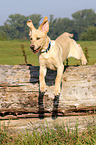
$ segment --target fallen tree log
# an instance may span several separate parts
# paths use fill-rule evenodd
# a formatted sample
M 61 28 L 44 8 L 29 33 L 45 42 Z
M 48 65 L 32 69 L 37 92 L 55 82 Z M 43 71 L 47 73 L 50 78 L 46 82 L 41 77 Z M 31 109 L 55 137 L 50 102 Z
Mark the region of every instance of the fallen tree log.
M 39 67 L 35 66 L 17 65 L 11 66 L 13 65 L 0 65 L 0 119 L 4 119 L 13 118 L 13 119 L 25 117 L 38 117 L 42 114 L 45 116 L 49 116 L 53 115 L 54 110 L 56 114 L 57 115 L 69 115 L 82 115 L 86 113 L 91 113 L 95 112 L 96 108 L 96 65 L 78 66 L 70 66 L 65 69 L 62 80 L 62 87 L 60 97 L 58 101 L 58 105 L 54 107 L 54 87 L 56 75 L 56 71 L 53 71 L 48 69 L 46 77 L 47 90 L 45 94 L 42 95 L 39 90 Z

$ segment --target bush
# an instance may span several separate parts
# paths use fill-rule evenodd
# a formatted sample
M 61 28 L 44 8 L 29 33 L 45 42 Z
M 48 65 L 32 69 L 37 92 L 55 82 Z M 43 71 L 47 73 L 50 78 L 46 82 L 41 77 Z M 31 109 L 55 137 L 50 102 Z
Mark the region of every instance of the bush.
M 87 32 L 82 32 L 80 36 L 79 40 L 88 41 L 94 41 L 95 40 L 96 42 L 96 27 L 92 26 L 93 27 L 89 27 L 86 31 Z

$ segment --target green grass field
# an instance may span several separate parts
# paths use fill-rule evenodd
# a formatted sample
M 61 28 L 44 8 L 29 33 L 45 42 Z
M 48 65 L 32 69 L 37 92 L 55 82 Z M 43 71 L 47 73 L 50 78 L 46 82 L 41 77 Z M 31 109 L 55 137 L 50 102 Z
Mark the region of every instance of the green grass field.
M 37 54 L 33 54 L 31 50 L 30 49 L 30 41 L 19 41 L 13 40 L 15 41 L 0 41 L 0 64 L 14 65 L 23 64 L 25 63 L 24 58 L 21 47 L 22 43 L 24 45 L 25 53 L 26 51 L 27 59 L 28 63 L 36 65 L 40 64 L 38 62 L 38 56 Z
M 28 64 L 39 65 L 38 58 L 38 54 L 33 54 L 29 47 L 30 47 L 30 41 L 22 41 L 14 40 L 12 41 L 0 41 L 0 64 L 5 65 L 3 64 L 12 65 L 24 64 L 25 63 L 23 54 L 21 48 L 22 43 L 24 46 L 24 48 L 26 53 Z M 80 44 L 83 49 L 86 47 L 88 48 L 89 60 L 89 65 L 92 65 L 96 63 L 96 41 L 83 41 L 79 42 L 76 42 Z M 73 58 L 69 58 L 69 65 L 75 65 L 79 64 L 80 66 L 80 61 Z
M 82 130 L 82 132 L 81 132 L 79 127 L 78 126 L 78 121 L 76 124 L 74 128 L 70 128 L 67 123 L 66 126 L 63 122 L 63 124 L 54 123 L 54 127 L 50 127 L 46 126 L 46 128 L 42 123 L 38 131 L 38 126 L 37 128 L 35 127 L 31 129 L 33 130 L 27 130 L 27 128 L 25 132 L 23 129 L 20 133 L 16 131 L 17 132 L 12 131 L 12 129 L 8 130 L 8 126 L 0 126 L 0 145 L 96 145 L 96 126 L 93 117 L 93 122 L 90 122 L 90 119 L 89 122 L 86 126 L 86 129 Z M 10 127 L 10 124 L 9 125 Z

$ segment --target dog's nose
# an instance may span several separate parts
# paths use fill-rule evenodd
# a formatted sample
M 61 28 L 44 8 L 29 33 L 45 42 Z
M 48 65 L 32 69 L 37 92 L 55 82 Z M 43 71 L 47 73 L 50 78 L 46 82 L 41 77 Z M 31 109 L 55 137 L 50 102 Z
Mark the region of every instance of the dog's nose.
M 34 50 L 35 47 L 32 43 L 30 46 L 30 49 Z

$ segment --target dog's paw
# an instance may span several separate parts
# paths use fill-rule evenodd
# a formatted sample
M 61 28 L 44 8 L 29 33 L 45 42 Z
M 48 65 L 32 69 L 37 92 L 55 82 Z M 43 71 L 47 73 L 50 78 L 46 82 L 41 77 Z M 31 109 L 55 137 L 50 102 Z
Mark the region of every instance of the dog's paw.
M 40 90 L 42 93 L 46 92 L 46 84 L 44 84 L 40 86 Z
M 61 95 L 60 94 L 60 87 L 55 87 L 55 96 Z
M 82 65 L 86 65 L 88 63 L 86 59 L 82 59 Z

